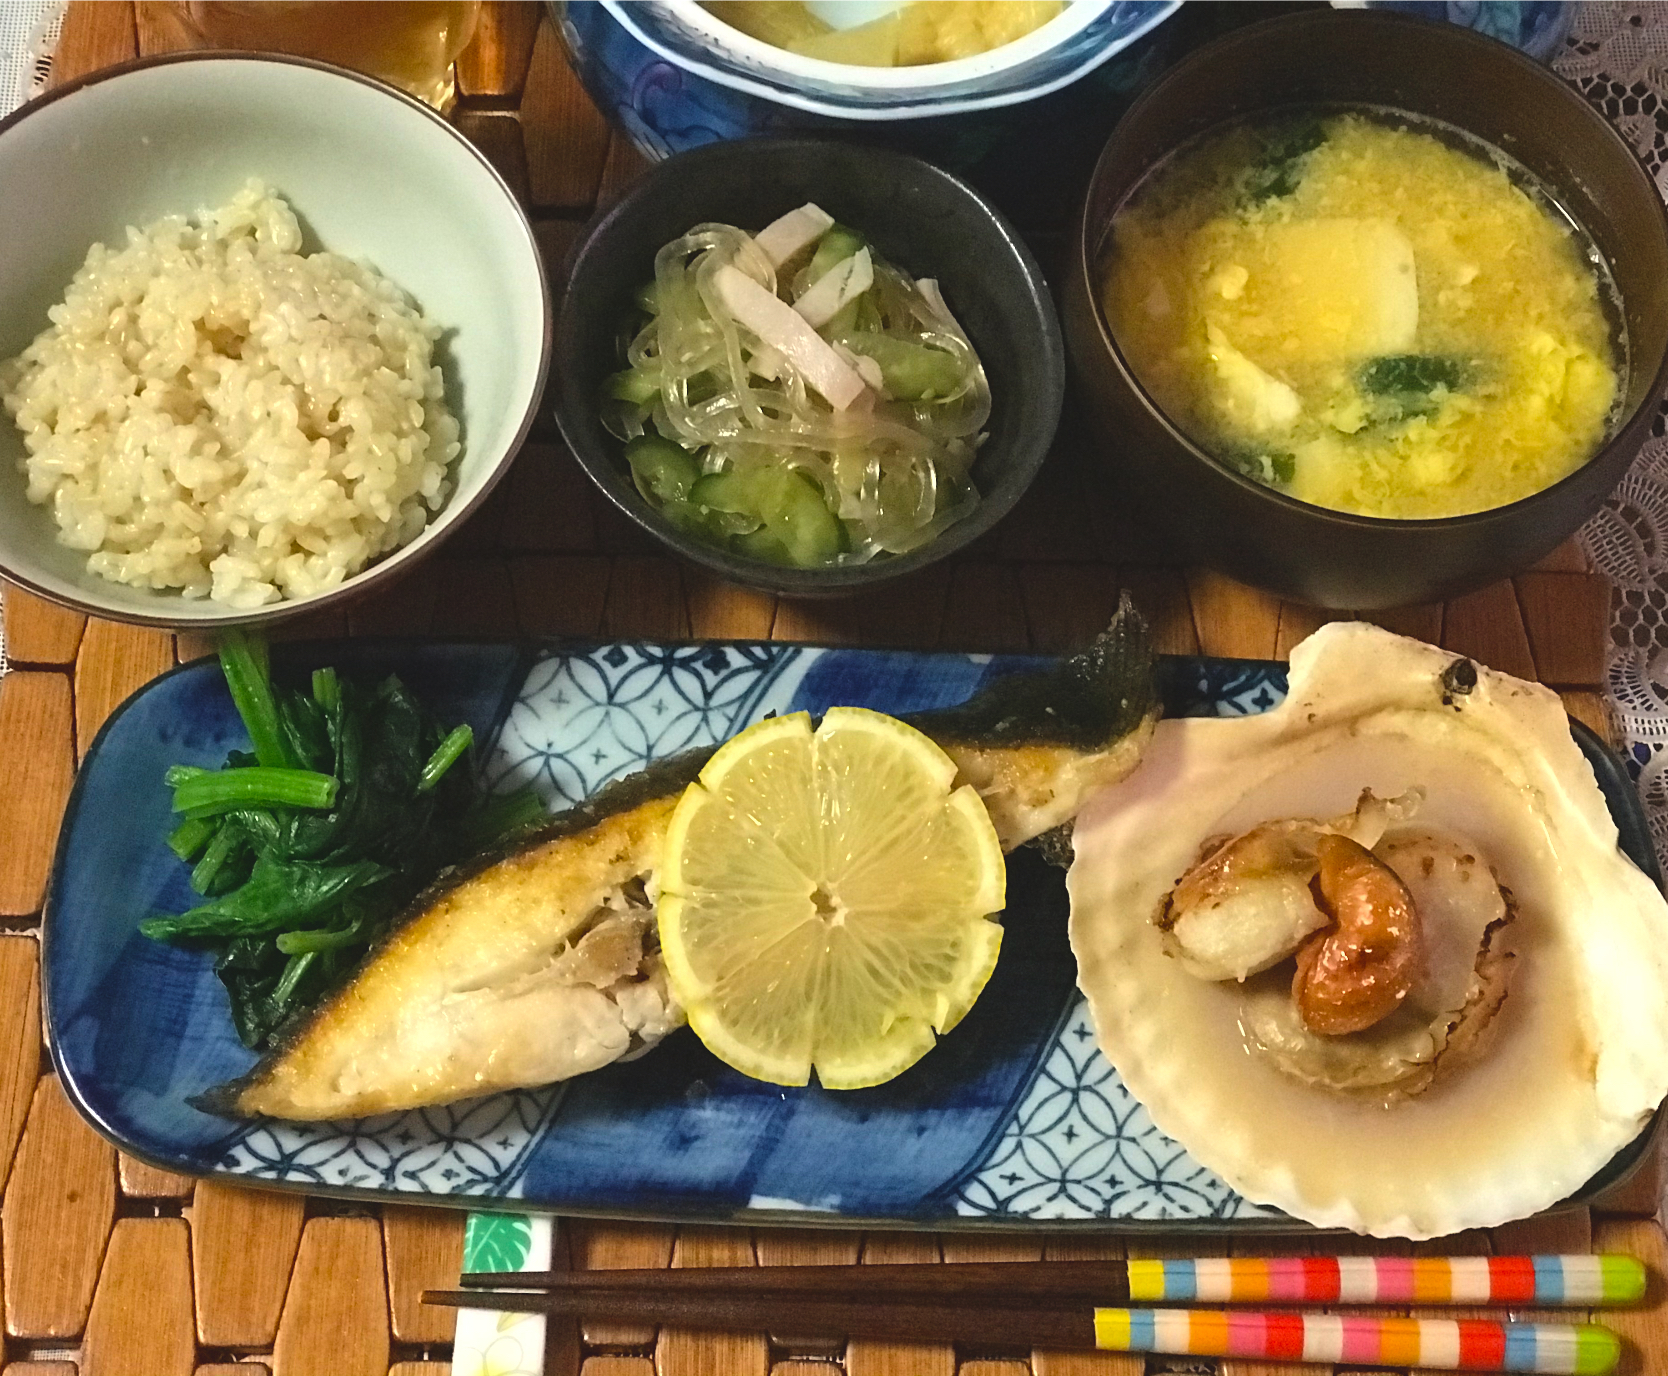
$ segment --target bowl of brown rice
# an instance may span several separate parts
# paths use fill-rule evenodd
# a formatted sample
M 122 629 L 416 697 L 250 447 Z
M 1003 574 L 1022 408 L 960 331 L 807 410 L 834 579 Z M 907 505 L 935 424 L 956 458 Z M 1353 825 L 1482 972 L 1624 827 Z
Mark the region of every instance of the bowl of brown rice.
M 64 86 L 0 121 L 0 185 L 28 193 L 0 197 L 0 575 L 48 598 L 109 619 L 199 629 L 259 621 L 338 602 L 390 581 L 433 548 L 485 498 L 525 438 L 539 403 L 550 351 L 551 307 L 538 246 L 523 210 L 491 164 L 429 107 L 371 79 L 304 59 L 208 53 L 144 60 Z

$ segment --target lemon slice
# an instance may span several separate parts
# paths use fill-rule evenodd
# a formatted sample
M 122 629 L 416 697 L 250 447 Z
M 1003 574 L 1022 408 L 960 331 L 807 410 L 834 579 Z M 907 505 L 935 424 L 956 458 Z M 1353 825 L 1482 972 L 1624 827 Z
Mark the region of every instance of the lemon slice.
M 826 1088 L 847 1089 L 883 1083 L 915 1063 L 970 1010 L 996 964 L 1002 929 L 987 917 L 1005 902 L 1005 865 L 995 829 L 973 787 L 952 788 L 956 766 L 929 737 L 893 718 L 863 708 L 833 708 L 814 733 L 806 713 L 759 722 L 721 747 L 681 798 L 670 823 L 660 881 L 659 927 L 669 978 L 694 1030 L 713 1053 L 748 1076 L 783 1084 L 805 1085 L 813 1067 Z

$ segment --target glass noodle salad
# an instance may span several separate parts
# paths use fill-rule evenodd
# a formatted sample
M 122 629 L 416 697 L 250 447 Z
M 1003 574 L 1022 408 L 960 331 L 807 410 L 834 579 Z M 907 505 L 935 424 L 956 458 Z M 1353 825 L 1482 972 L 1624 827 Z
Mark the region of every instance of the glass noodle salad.
M 803 567 L 855 564 L 917 548 L 969 513 L 980 499 L 969 471 L 991 409 L 985 369 L 932 279 L 915 280 L 879 257 L 859 234 L 809 203 L 754 234 L 726 224 L 701 224 L 657 252 L 654 281 L 637 294 L 642 313 L 625 328 L 625 369 L 607 379 L 604 423 L 622 441 L 637 490 L 675 524 L 705 540 L 766 562 Z

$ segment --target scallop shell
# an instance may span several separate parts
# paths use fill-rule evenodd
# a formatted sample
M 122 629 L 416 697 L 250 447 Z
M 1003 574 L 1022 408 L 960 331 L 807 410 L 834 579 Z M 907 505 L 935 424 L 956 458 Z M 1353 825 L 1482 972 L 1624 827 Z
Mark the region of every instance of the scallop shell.
M 1101 1048 L 1159 1127 L 1246 1197 L 1321 1226 L 1421 1239 L 1500 1223 L 1546 1208 L 1574 1192 L 1638 1134 L 1668 1090 L 1668 902 L 1618 848 L 1617 831 L 1555 692 L 1481 667 L 1469 692 L 1451 654 L 1359 622 L 1328 625 L 1292 650 L 1288 698 L 1258 717 L 1162 721 L 1137 771 L 1096 796 L 1077 819 L 1070 879 L 1072 944 Z M 1238 833 L 1272 818 L 1346 813 L 1364 789 L 1392 798 L 1417 785 L 1425 791 L 1419 824 L 1471 838 L 1518 905 L 1513 979 L 1485 1055 L 1439 1077 L 1422 1095 L 1388 1105 L 1303 1084 L 1248 1051 L 1237 1023 L 1240 988 L 1197 979 L 1166 953 L 1151 916 L 1210 836 Z

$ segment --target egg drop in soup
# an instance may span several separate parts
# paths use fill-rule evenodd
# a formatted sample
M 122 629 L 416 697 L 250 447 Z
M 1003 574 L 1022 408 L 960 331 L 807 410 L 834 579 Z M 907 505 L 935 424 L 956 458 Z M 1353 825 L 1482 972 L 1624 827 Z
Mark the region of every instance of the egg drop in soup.
M 1167 162 L 1114 218 L 1103 302 L 1116 339 L 1140 382 L 1171 419 L 1223 464 L 1304 502 L 1372 517 L 1432 519 L 1489 509 L 1531 496 L 1591 459 L 1606 435 L 1626 358 L 1608 275 L 1592 245 L 1515 164 L 1458 132 L 1378 112 L 1298 116 L 1208 135 Z

